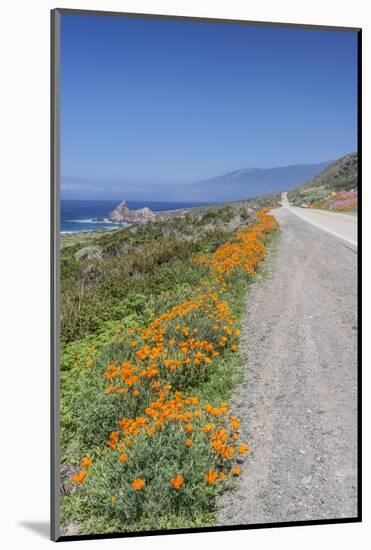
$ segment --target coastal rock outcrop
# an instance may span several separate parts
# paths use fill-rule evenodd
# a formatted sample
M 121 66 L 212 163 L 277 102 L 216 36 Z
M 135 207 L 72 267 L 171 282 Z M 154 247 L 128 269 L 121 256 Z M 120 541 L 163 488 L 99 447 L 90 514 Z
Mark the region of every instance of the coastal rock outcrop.
M 120 223 L 127 220 L 126 219 L 126 218 L 130 211 L 125 201 L 122 201 L 109 215 L 109 220 L 116 223 Z
M 109 220 L 116 223 L 132 222 L 133 223 L 145 223 L 151 221 L 155 221 L 156 217 L 153 211 L 146 207 L 136 210 L 130 210 L 124 200 L 109 214 Z

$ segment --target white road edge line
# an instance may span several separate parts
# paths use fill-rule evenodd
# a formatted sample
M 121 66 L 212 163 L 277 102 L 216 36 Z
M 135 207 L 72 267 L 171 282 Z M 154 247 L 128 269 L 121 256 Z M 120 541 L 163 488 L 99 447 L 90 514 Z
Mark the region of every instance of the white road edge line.
M 293 211 L 289 206 L 288 210 L 301 219 L 306 222 L 330 234 L 350 243 L 354 246 L 355 246 L 358 252 L 358 247 L 357 242 L 347 238 L 334 232 L 324 228 L 321 226 L 307 219 L 299 214 L 295 211 Z

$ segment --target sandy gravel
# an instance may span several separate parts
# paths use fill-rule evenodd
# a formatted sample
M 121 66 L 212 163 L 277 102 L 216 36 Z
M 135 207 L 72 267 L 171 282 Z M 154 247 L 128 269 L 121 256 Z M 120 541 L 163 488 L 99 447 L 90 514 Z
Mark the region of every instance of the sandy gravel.
M 251 446 L 251 453 L 244 461 L 237 491 L 225 493 L 218 501 L 218 525 L 247 524 L 353 517 L 357 515 L 357 388 L 356 252 L 339 240 L 302 220 L 288 210 L 282 208 L 274 212 L 282 230 L 276 250 L 268 259 L 265 267 L 268 272 L 260 282 L 255 283 L 247 297 L 247 311 L 243 329 L 242 346 L 248 358 L 244 370 L 245 381 L 236 391 L 233 404 L 234 412 L 242 419 L 242 429 Z

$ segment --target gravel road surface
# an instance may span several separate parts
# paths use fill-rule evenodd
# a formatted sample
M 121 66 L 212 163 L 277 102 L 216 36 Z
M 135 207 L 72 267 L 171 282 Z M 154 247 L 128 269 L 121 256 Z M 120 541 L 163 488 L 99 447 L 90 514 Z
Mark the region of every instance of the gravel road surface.
M 237 491 L 224 493 L 218 500 L 218 525 L 248 524 L 355 517 L 357 513 L 357 278 L 356 270 L 357 254 L 347 243 L 302 220 L 286 207 L 273 211 L 282 229 L 277 248 L 267 259 L 265 265 L 266 274 L 253 285 L 247 297 L 247 308 L 241 343 L 247 357 L 243 382 L 236 391 L 233 402 L 233 412 L 241 418 L 242 436 L 249 441 L 252 450 L 243 463 Z

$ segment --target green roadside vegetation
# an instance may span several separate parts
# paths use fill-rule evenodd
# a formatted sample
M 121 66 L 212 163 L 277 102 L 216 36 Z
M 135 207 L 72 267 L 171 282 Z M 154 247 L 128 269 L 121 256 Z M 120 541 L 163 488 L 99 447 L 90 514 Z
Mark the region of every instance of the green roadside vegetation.
M 234 471 L 222 486 L 213 480 L 214 474 L 222 478 L 219 454 L 216 459 L 203 429 L 210 424 L 221 439 L 229 421 L 238 447 L 238 420 L 229 419 L 226 405 L 241 377 L 239 367 L 243 358 L 237 348 L 240 321 L 244 308 L 244 299 L 248 285 L 255 277 L 242 269 L 235 269 L 228 277 L 228 284 L 214 277 L 207 263 L 195 261 L 200 257 L 208 258 L 229 243 L 233 249 L 238 228 L 258 224 L 257 210 L 276 203 L 278 197 L 271 196 L 191 211 L 184 216 L 108 232 L 63 236 L 61 255 L 61 425 L 62 525 L 66 534 L 73 525 L 77 533 L 100 533 L 208 526 L 214 523 L 213 511 L 216 492 L 232 487 L 239 466 L 228 466 L 227 473 Z M 189 422 L 156 429 L 157 414 L 144 413 L 151 407 L 165 412 L 181 409 Z M 199 368 L 193 369 L 175 368 L 182 352 Z M 167 360 L 155 360 L 151 355 L 167 346 Z M 133 370 L 141 360 L 146 366 L 138 378 Z M 156 389 L 151 367 L 161 379 L 161 390 Z M 264 243 L 274 242 L 276 232 L 264 234 Z M 152 339 L 157 343 L 153 349 L 147 345 Z M 82 458 L 89 467 L 81 469 Z M 206 483 L 204 474 L 212 471 Z M 159 402 L 153 406 L 154 394 Z M 206 403 L 206 412 L 200 405 Z
M 358 182 L 358 156 L 356 152 L 345 156 L 331 163 L 322 171 L 312 179 L 291 189 L 288 193 L 288 198 L 291 203 L 296 206 L 303 204 L 308 206 L 320 203 L 328 197 L 331 198 L 331 194 L 338 195 L 345 194 L 348 192 L 357 190 Z

